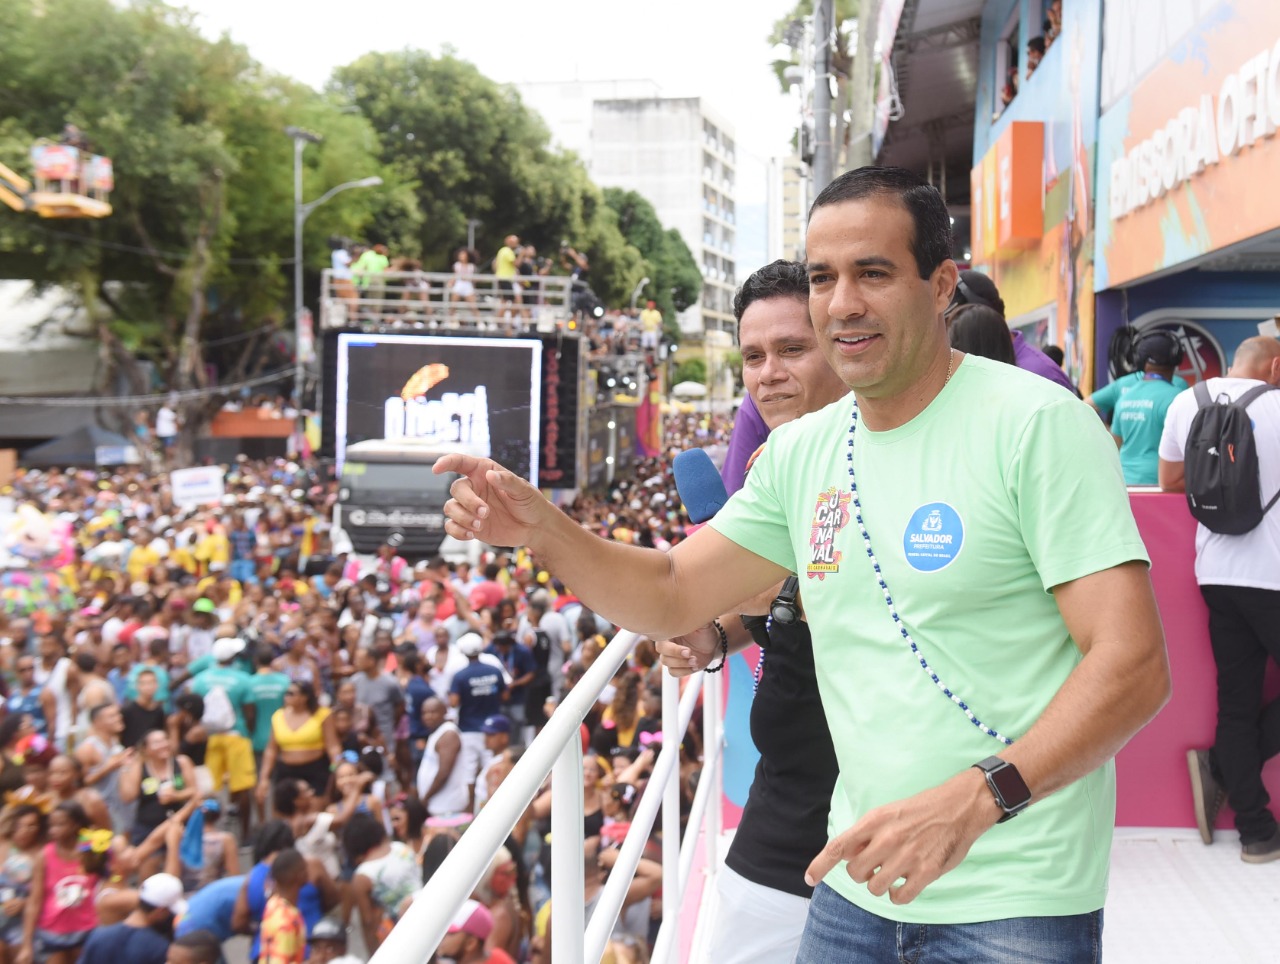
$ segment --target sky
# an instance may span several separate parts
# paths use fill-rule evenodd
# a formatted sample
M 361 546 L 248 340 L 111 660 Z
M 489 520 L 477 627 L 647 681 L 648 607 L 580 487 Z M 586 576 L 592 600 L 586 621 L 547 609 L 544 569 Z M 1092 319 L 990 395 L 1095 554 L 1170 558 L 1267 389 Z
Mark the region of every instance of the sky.
M 436 0 L 381 0 L 371 3 L 324 0 L 174 0 L 197 14 L 199 27 L 212 38 L 226 32 L 267 67 L 321 88 L 333 69 L 369 52 L 415 47 L 438 53 L 446 45 L 499 82 L 619 79 L 654 79 L 665 96 L 700 96 L 733 126 L 738 150 L 737 199 L 740 208 L 766 203 L 765 166 L 768 158 L 786 153 L 798 112 L 796 101 L 781 92 L 770 67 L 774 55 L 767 39 L 774 22 L 791 8 L 791 0 L 648 0 L 630 5 L 611 0 L 544 0 L 537 2 L 440 3 Z M 739 237 L 739 258 L 763 258 L 764 239 Z

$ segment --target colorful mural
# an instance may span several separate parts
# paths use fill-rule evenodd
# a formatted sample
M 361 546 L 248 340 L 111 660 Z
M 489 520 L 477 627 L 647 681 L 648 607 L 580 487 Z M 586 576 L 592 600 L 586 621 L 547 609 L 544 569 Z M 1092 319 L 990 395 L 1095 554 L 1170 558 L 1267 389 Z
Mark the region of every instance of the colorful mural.
M 1274 0 L 1238 0 L 1195 6 L 1199 16 L 1188 31 L 1176 36 L 1148 71 L 1124 70 L 1130 47 L 1119 43 L 1107 51 L 1109 76 L 1136 77 L 1108 108 L 1099 122 L 1096 263 L 1095 290 L 1102 291 L 1184 263 L 1199 256 L 1280 227 L 1280 204 L 1273 191 L 1257 189 L 1272 182 L 1280 166 L 1280 9 Z M 1136 6 L 1151 5 L 1145 0 L 1129 0 Z
M 1063 346 L 1068 373 L 1086 391 L 1092 388 L 1093 299 L 1093 173 L 1097 120 L 1101 0 L 1079 0 L 1064 5 L 1063 29 L 1031 77 L 1023 79 L 1017 96 L 996 120 L 988 122 L 983 100 L 993 90 L 995 37 L 1008 6 L 990 5 L 983 18 L 983 51 L 980 66 L 985 81 L 979 85 L 974 164 L 973 262 L 993 277 L 1006 304 L 1006 315 L 1015 323 L 1046 320 L 1044 340 Z M 1001 180 L 998 172 L 1000 144 L 1008 129 L 1018 122 L 1038 122 L 1043 125 L 1042 230 L 1037 241 L 1001 248 L 980 235 L 984 226 L 998 224 Z M 980 180 L 986 187 L 979 202 L 975 187 Z M 1042 319 L 1026 318 L 1041 312 Z

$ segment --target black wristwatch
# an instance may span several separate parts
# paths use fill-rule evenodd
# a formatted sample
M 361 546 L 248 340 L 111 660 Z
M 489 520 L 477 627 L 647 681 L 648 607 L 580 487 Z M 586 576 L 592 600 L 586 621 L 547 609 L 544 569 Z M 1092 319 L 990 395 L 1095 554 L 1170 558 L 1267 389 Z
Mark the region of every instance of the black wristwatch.
M 972 766 L 981 770 L 997 804 L 1004 813 L 997 822 L 1002 823 L 1014 817 L 1028 806 L 1032 799 L 1031 791 L 1014 765 L 996 756 L 991 756 Z

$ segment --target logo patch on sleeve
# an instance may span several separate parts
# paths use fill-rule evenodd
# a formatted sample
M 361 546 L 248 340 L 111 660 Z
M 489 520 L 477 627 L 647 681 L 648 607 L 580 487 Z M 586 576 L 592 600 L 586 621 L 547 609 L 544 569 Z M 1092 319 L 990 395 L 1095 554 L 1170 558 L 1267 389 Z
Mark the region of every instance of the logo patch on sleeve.
M 851 493 L 833 485 L 818 496 L 809 540 L 810 560 L 805 571 L 808 577 L 823 580 L 826 574 L 838 572 L 843 553 L 835 548 L 835 536 L 847 525 L 851 518 L 849 508 Z
M 964 538 L 964 524 L 957 511 L 947 503 L 937 502 L 921 506 L 912 515 L 904 532 L 903 543 L 905 559 L 911 567 L 921 572 L 936 572 L 951 564 L 960 553 Z

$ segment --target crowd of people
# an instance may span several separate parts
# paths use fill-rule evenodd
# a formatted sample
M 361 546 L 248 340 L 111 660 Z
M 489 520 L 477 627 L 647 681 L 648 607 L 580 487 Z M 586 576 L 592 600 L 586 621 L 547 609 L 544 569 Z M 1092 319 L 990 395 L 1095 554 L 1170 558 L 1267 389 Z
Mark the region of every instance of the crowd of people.
M 540 256 L 536 247 L 510 233 L 491 259 L 484 259 L 473 247 L 459 247 L 454 253 L 448 280 L 430 279 L 420 259 L 394 255 L 384 243 L 365 244 L 338 237 L 331 238 L 330 284 L 333 297 L 345 308 L 347 323 L 424 323 L 433 313 L 430 303 L 444 304 L 444 320 L 480 322 L 510 334 L 530 325 L 539 306 L 550 303 L 549 290 L 542 280 L 553 275 L 571 279 L 565 307 L 579 323 L 602 317 L 604 307 L 589 285 L 590 263 L 587 255 L 563 240 L 554 257 Z M 476 276 L 488 274 L 496 279 L 491 293 L 481 291 Z M 645 321 L 645 330 L 652 328 L 652 321 Z
M 69 551 L 48 570 L 74 605 L 37 604 L 0 611 L 0 849 L 0 921 L 8 946 L 0 962 L 97 960 L 126 948 L 146 961 L 203 960 L 239 933 L 253 936 L 249 959 L 271 964 L 345 952 L 346 936 L 371 953 L 509 771 L 563 694 L 592 664 L 615 632 L 524 551 L 488 553 L 477 567 L 436 558 L 409 563 L 388 544 L 374 557 L 355 557 L 328 522 L 337 487 L 318 465 L 242 459 L 229 467 L 221 505 L 184 509 L 172 503 L 166 477 L 141 471 L 22 470 L 3 494 L 68 525 Z M 601 872 L 606 873 L 660 745 L 659 672 L 654 645 L 646 642 L 628 659 L 587 719 L 586 813 Z M 546 960 L 549 785 L 496 861 L 449 941 L 466 947 L 456 960 Z M 671 475 L 668 456 L 693 445 L 723 450 L 731 423 L 721 416 L 674 415 L 666 423 L 667 458 L 650 460 L 605 492 L 582 496 L 564 511 L 600 536 L 647 546 L 668 546 L 684 538 L 686 522 Z M 660 908 L 650 901 L 660 876 L 645 862 L 636 904 L 618 933 L 618 959 L 643 959 Z M 690 801 L 699 748 L 691 738 L 684 755 L 685 805 Z

